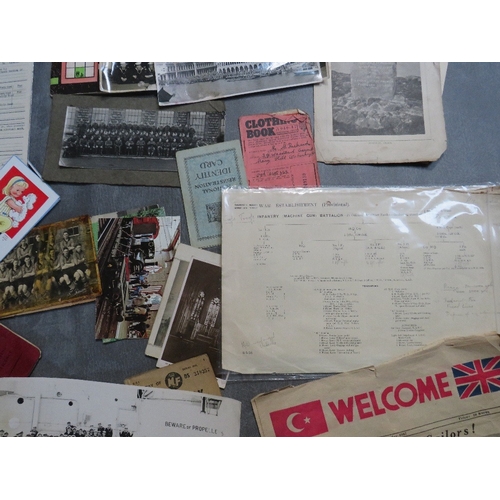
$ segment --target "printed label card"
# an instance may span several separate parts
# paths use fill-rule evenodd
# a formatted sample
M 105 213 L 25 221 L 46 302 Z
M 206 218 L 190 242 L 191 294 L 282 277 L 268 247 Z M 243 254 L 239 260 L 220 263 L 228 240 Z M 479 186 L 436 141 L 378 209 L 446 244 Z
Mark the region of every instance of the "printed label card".
M 220 396 L 220 389 L 208 355 L 204 354 L 192 358 L 175 363 L 127 378 L 124 382 L 125 384 L 145 387 L 164 388 L 176 390 L 180 389 L 192 392 L 198 392 Z

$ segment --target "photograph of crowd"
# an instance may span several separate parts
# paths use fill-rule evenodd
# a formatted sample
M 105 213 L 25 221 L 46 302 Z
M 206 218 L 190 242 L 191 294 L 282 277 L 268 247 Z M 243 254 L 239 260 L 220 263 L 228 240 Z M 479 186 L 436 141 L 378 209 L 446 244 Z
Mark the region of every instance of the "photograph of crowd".
M 175 159 L 177 151 L 213 144 L 224 141 L 225 112 L 216 111 L 212 112 L 200 111 L 161 111 L 133 109 L 87 108 L 69 106 L 67 109 L 59 165 L 64 167 L 134 169 L 145 170 L 177 170 Z
M 75 425 L 70 422 L 67 422 L 64 432 L 58 434 L 50 433 L 43 431 L 39 431 L 37 427 L 33 427 L 26 435 L 23 431 L 13 434 L 14 437 L 112 437 L 116 435 L 119 437 L 133 437 L 133 433 L 129 431 L 126 425 L 122 425 L 118 431 L 114 430 L 110 423 L 106 427 L 99 422 L 97 426 L 91 425 L 87 428 Z M 2 429 L 0 429 L 0 437 L 9 437 L 9 432 Z
M 36 227 L 0 262 L 0 317 L 12 316 L 18 314 L 68 305 L 92 300 L 101 293 L 101 285 L 98 273 L 92 235 L 91 235 L 89 218 L 85 216 L 49 225 Z
M 179 240 L 180 234 L 180 217 L 161 216 L 98 218 L 98 259 L 104 293 L 96 301 L 96 317 L 95 338 L 102 340 L 149 338 L 161 299 L 173 257 L 173 252 Z

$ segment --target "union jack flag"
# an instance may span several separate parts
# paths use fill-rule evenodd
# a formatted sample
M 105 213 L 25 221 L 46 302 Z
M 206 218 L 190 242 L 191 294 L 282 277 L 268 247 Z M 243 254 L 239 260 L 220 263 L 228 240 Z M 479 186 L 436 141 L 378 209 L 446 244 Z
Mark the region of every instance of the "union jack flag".
M 471 361 L 462 364 L 454 365 L 452 369 L 460 399 L 465 399 L 474 396 L 500 391 L 500 356 Z

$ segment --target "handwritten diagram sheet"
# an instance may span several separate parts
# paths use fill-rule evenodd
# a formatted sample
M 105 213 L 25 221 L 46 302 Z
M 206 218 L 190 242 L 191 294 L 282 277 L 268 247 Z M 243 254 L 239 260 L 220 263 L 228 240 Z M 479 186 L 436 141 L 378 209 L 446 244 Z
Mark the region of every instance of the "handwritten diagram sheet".
M 222 324 L 223 368 L 242 373 L 325 373 L 343 371 L 380 363 L 450 335 L 461 336 L 496 331 L 494 288 L 496 268 L 492 264 L 492 245 L 499 219 L 498 195 L 495 188 L 469 188 L 267 189 L 228 188 L 223 190 L 222 302 L 224 309 Z

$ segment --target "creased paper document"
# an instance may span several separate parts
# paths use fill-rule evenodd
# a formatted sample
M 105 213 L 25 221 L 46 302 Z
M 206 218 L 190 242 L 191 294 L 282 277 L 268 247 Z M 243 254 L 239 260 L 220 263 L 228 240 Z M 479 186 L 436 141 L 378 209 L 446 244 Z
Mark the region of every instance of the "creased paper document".
M 281 437 L 346 436 L 412 436 L 447 437 L 500 436 L 500 337 L 496 334 L 447 339 L 388 363 L 328 377 L 296 387 L 257 396 L 251 401 L 261 435 Z
M 315 141 L 318 160 L 327 163 L 390 163 L 427 162 L 437 160 L 446 149 L 446 133 L 442 99 L 443 77 L 441 63 L 423 62 L 329 62 L 327 66 L 328 76 L 314 88 Z
M 222 324 L 223 368 L 242 373 L 333 373 L 380 363 L 450 335 L 463 336 L 496 331 L 495 292 L 498 271 L 492 263 L 498 260 L 497 230 L 499 215 L 497 191 L 493 188 L 464 188 L 270 189 L 230 188 L 223 190 L 222 301 L 224 305 Z

